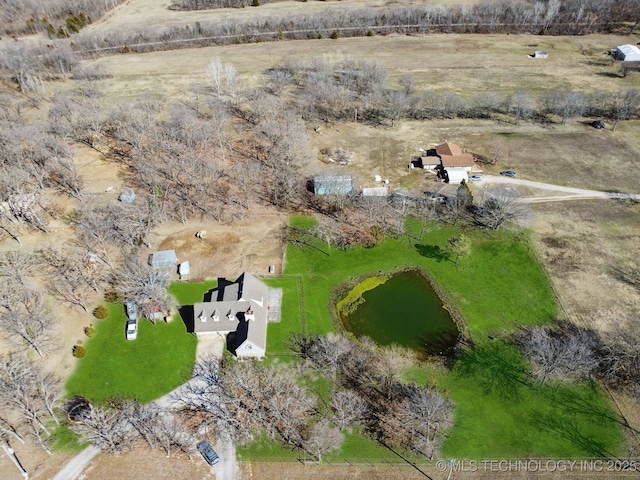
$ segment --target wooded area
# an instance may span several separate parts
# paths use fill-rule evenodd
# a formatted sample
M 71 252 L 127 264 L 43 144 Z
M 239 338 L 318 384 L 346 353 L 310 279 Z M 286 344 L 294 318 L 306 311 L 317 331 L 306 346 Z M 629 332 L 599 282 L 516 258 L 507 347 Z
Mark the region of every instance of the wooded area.
M 142 29 L 99 38 L 90 33 L 75 33 L 67 19 L 82 13 L 89 23 L 120 3 L 61 0 L 44 2 L 8 1 L 0 14 L 7 35 L 43 32 L 52 37 L 73 35 L 73 41 L 14 42 L 0 56 L 0 72 L 11 87 L 0 92 L 0 241 L 21 243 L 26 232 L 50 233 L 50 220 L 63 218 L 73 230 L 73 241 L 62 244 L 44 242 L 31 252 L 16 250 L 0 254 L 0 326 L 13 352 L 0 356 L 0 405 L 6 408 L 0 416 L 0 437 L 22 442 L 28 437 L 49 453 L 54 428 L 63 418 L 61 380 L 39 367 L 58 346 L 53 305 L 64 305 L 82 312 L 92 312 L 96 295 L 106 292 L 114 302 L 128 298 L 142 304 L 151 302 L 169 312 L 176 304 L 166 291 L 170 278 L 141 261 L 140 250 L 149 246 L 154 229 L 168 221 L 187 222 L 197 217 L 233 224 L 259 205 L 286 213 L 313 212 L 320 220 L 310 231 L 288 230 L 289 245 L 305 245 L 307 233 L 326 243 L 329 249 L 379 245 L 387 235 L 402 236 L 406 218 L 435 219 L 447 224 L 490 231 L 522 223 L 532 215 L 513 189 L 487 188 L 475 198 L 466 184 L 440 203 L 422 193 L 374 198 L 351 194 L 316 197 L 307 189 L 308 163 L 317 156 L 310 148 L 309 125 L 356 120 L 372 126 L 394 128 L 401 120 L 491 119 L 515 125 L 531 121 L 559 126 L 585 116 L 605 119 L 613 124 L 640 118 L 640 89 L 620 88 L 589 94 L 563 87 L 543 94 L 488 92 L 467 98 L 443 89 L 423 89 L 410 73 L 391 86 L 386 67 L 366 60 L 288 60 L 271 68 L 252 87 L 244 84 L 233 66 L 218 59 L 205 66 L 209 84 L 192 86 L 180 100 L 143 96 L 118 102 L 104 96 L 96 82 L 110 74 L 85 64 L 81 57 L 102 48 L 120 52 L 166 49 L 183 39 L 203 45 L 301 38 L 431 32 L 581 34 L 635 29 L 639 15 L 636 0 L 487 2 L 469 7 L 400 7 L 392 9 L 358 9 L 343 17 L 330 10 L 298 18 L 271 18 L 167 30 L 157 35 Z M 209 421 L 243 445 L 263 434 L 318 461 L 325 454 L 339 448 L 347 430 L 356 429 L 381 444 L 433 458 L 452 425 L 453 403 L 438 389 L 405 381 L 401 374 L 409 362 L 405 351 L 379 348 L 367 340 L 357 342 L 341 335 L 297 336 L 290 340 L 299 365 L 285 367 L 213 358 L 199 362 L 181 398 L 191 411 L 167 416 L 157 407 L 119 399 L 94 407 L 71 427 L 84 440 L 115 453 L 141 442 L 166 453 L 191 455 L 198 427 Z M 569 325 L 524 328 L 512 337 L 531 366 L 531 378 L 541 384 L 597 379 L 613 390 L 627 392 L 640 402 L 640 352 L 634 331 L 605 336 Z M 102 202 L 89 194 L 70 147 L 80 144 L 93 150 L 126 173 L 126 184 L 137 191 L 136 203 Z M 297 381 L 314 371 L 332 385 L 326 398 Z M 463 234 L 450 239 L 448 254 L 457 261 L 469 254 L 470 242 Z M 615 271 L 616 278 L 633 287 L 640 283 L 637 270 Z M 74 80 L 45 99 L 43 86 L 62 79 Z M 180 8 L 224 8 L 232 4 L 184 2 Z M 502 157 L 500 142 L 493 144 L 489 162 Z M 60 198 L 73 199 L 75 207 L 67 211 L 57 203 Z

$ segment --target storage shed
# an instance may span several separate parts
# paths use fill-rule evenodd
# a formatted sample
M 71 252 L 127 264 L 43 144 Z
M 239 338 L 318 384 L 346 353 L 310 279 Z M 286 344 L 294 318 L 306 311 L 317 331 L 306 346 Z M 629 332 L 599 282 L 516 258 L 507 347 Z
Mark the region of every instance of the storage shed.
M 164 268 L 175 267 L 178 262 L 175 250 L 166 250 L 152 253 L 149 257 L 148 263 L 154 268 Z
M 315 176 L 313 179 L 314 193 L 317 195 L 326 195 L 347 194 L 352 191 L 352 178 L 349 176 Z
M 621 45 L 617 47 L 616 52 L 616 57 L 621 60 L 626 62 L 627 61 L 640 61 L 640 48 L 634 45 L 627 44 L 625 45 Z
M 190 268 L 189 261 L 181 262 L 178 268 L 178 272 L 180 277 L 180 280 L 188 280 L 190 275 Z
M 387 187 L 366 187 L 362 189 L 362 195 L 366 197 L 386 197 L 388 193 L 388 191 Z

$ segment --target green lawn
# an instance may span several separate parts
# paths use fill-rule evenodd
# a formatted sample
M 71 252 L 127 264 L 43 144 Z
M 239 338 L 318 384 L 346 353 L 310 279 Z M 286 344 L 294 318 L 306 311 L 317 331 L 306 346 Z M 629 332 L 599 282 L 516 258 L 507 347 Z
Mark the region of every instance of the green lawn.
M 283 288 L 283 293 L 281 311 L 281 322 L 268 323 L 267 338 L 267 356 L 289 354 L 292 352 L 287 347 L 288 340 L 291 333 L 299 333 L 303 331 L 303 321 L 301 317 L 300 304 L 299 286 L 297 277 L 278 277 L 261 279 L 263 282 L 272 288 Z
M 511 458 L 579 458 L 608 456 L 619 452 L 624 442 L 618 418 L 602 391 L 597 386 L 589 384 L 563 384 L 541 385 L 526 375 L 526 366 L 521 354 L 515 347 L 498 340 L 481 344 L 458 360 L 451 373 L 440 376 L 438 384 L 456 403 L 455 427 L 440 451 L 444 457 L 476 459 Z
M 488 232 L 473 230 L 465 232 L 473 242 L 472 253 L 455 264 L 448 256 L 446 249 L 447 240 L 460 233 L 459 229 L 446 227 L 436 223 L 429 224 L 425 234 L 419 239 L 419 227 L 415 221 L 407 225 L 410 236 L 387 240 L 381 245 L 371 248 L 355 248 L 347 250 L 330 249 L 323 243 L 311 240 L 309 248 L 288 247 L 285 273 L 301 275 L 304 291 L 305 320 L 308 332 L 322 334 L 334 330 L 331 312 L 331 297 L 336 288 L 353 278 L 380 271 L 387 272 L 410 266 L 417 266 L 429 271 L 449 301 L 461 312 L 473 337 L 480 338 L 520 324 L 549 324 L 556 316 L 557 306 L 549 284 L 527 243 L 520 235 L 504 231 Z M 299 221 L 308 222 L 295 217 L 291 221 L 298 226 Z
M 78 360 L 76 369 L 66 384 L 67 395 L 82 395 L 95 402 L 101 402 L 111 397 L 119 396 L 129 398 L 134 398 L 143 403 L 153 400 L 171 391 L 182 383 L 190 376 L 195 359 L 196 338 L 186 332 L 186 327 L 177 314 L 170 323 L 158 322 L 155 326 L 146 320 L 139 320 L 139 331 L 136 340 L 127 341 L 124 336 L 126 320 L 123 305 L 112 303 L 109 307 L 111 314 L 107 319 L 96 321 L 97 335 L 85 342 L 87 357 Z
M 169 293 L 175 298 L 179 305 L 193 305 L 191 304 L 202 302 L 204 294 L 209 290 L 215 288 L 217 285 L 217 279 L 207 280 L 203 282 L 175 282 L 170 285 L 168 289 Z
M 435 385 L 456 403 L 454 426 L 440 453 L 445 457 L 466 458 L 590 457 L 619 452 L 623 443 L 623 436 L 613 409 L 602 392 L 595 386 L 586 384 L 541 386 L 527 376 L 527 366 L 520 352 L 499 338 L 502 334 L 522 325 L 552 323 L 557 313 L 557 305 L 549 284 L 523 234 L 470 230 L 464 232 L 472 241 L 472 254 L 456 263 L 449 258 L 446 247 L 448 239 L 460 233 L 458 229 L 431 223 L 420 236 L 421 227 L 415 221 L 407 224 L 408 236 L 387 240 L 379 246 L 341 251 L 309 238 L 307 247 L 288 246 L 285 273 L 301 276 L 304 294 L 304 315 L 308 332 L 323 334 L 337 329 L 331 314 L 336 288 L 355 277 L 417 265 L 429 272 L 445 296 L 445 301 L 459 310 L 477 347 L 458 359 L 451 369 L 428 364 L 410 369 L 406 375 L 407 380 Z M 390 452 L 363 437 L 351 435 L 341 450 L 326 458 L 375 458 L 384 461 Z M 301 229 L 310 225 L 310 219 L 294 217 L 291 224 Z M 257 446 L 251 450 L 253 456 L 270 455 L 269 451 Z M 495 336 L 495 341 L 486 340 Z

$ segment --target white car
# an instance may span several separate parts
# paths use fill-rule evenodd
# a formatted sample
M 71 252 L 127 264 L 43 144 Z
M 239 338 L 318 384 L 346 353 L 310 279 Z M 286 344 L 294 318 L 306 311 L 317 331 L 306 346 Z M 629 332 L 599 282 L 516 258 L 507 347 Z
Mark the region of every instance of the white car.
M 137 337 L 138 327 L 138 323 L 137 319 L 132 319 L 134 320 L 129 320 L 127 321 L 126 330 L 126 339 L 129 340 L 135 340 Z

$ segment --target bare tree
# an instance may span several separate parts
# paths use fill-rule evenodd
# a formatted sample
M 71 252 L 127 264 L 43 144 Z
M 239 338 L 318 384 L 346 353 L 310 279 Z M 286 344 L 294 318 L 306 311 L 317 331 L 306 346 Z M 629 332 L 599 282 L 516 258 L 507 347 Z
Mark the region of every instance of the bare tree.
M 132 433 L 130 425 L 122 411 L 116 408 L 105 406 L 93 406 L 86 417 L 70 424 L 70 429 L 79 436 L 82 442 L 90 443 L 94 445 L 105 452 L 116 453 L 122 452 L 130 444 Z
M 475 213 L 475 220 L 478 224 L 490 229 L 495 230 L 511 222 L 518 223 L 525 221 L 530 218 L 532 213 L 529 207 L 521 202 L 519 194 L 513 189 L 502 188 L 484 189 L 481 195 L 481 200 L 478 208 Z
M 543 327 L 535 327 L 525 328 L 518 337 L 527 358 L 531 363 L 533 376 L 543 383 L 556 380 L 582 380 L 587 378 L 598 368 L 598 361 L 595 355 L 596 343 L 593 333 L 565 324 L 554 329 Z
M 41 368 L 20 355 L 0 357 L 0 404 L 20 417 L 20 423 L 41 447 L 50 454 L 47 442 L 52 432 L 48 421 L 55 419 L 54 410 L 61 393 L 60 381 L 43 372 Z
M 23 444 L 25 443 L 24 439 L 20 435 L 16 429 L 9 421 L 2 417 L 0 417 L 0 437 L 7 442 L 12 438 L 16 438 Z
M 506 142 L 501 138 L 494 138 L 491 142 L 489 149 L 489 155 L 491 164 L 495 164 L 501 161 L 507 157 L 508 152 L 508 148 Z
M 7 332 L 13 336 L 9 337 L 19 346 L 32 348 L 41 358 L 57 343 L 53 330 L 54 325 L 50 311 L 46 308 L 44 296 L 41 292 L 8 282 L 0 288 L 0 306 L 3 307 L 0 313 L 0 326 Z
M 521 120 L 525 120 L 531 118 L 535 110 L 535 106 L 532 98 L 527 93 L 517 92 L 508 99 L 508 111 L 514 116 L 515 124 L 518 125 Z
M 616 92 L 609 97 L 608 104 L 608 117 L 613 120 L 613 125 L 612 130 L 615 130 L 620 120 L 627 120 L 640 113 L 640 90 L 634 89 L 629 90 Z
M 622 328 L 618 331 L 607 335 L 602 339 L 602 345 L 598 351 L 598 356 L 600 359 L 600 367 L 597 374 L 606 382 L 610 385 L 621 387 L 640 385 L 640 339 L 635 329 L 627 328 Z
M 130 256 L 125 258 L 123 267 L 114 273 L 112 282 L 114 287 L 125 297 L 135 301 L 141 305 L 152 303 L 158 306 L 164 311 L 169 311 L 173 306 L 174 302 L 171 296 L 167 293 L 167 289 L 169 282 L 169 276 L 168 272 L 154 268 L 149 265 L 144 263 L 136 256 Z
M 80 307 L 87 313 L 89 300 L 99 291 L 102 280 L 99 274 L 99 265 L 88 266 L 83 256 L 77 251 L 69 249 L 63 249 L 56 246 L 50 246 L 39 250 L 49 273 L 47 284 L 47 288 L 52 295 L 62 301 Z
M 160 448 L 165 452 L 167 458 L 170 458 L 175 448 L 190 456 L 193 449 L 194 439 L 186 430 L 184 425 L 174 413 L 162 410 L 155 404 L 140 405 L 135 402 L 125 402 L 119 409 L 136 431 L 145 441 L 151 449 Z
M 320 462 L 322 455 L 331 451 L 338 449 L 342 444 L 344 437 L 340 430 L 331 426 L 327 420 L 320 420 L 319 422 L 315 423 L 311 430 L 310 438 L 306 439 L 303 445 L 303 449 L 315 457 Z
M 332 411 L 331 422 L 340 430 L 346 430 L 364 419 L 367 405 L 363 398 L 355 392 L 350 390 L 339 390 L 331 393 L 331 399 L 330 406 Z
M 32 277 L 38 268 L 39 262 L 37 255 L 18 250 L 13 250 L 0 253 L 0 276 L 9 278 L 21 285 L 26 285 L 28 280 Z
M 251 435 L 263 430 L 269 438 L 278 439 L 284 443 L 296 447 L 304 447 L 304 430 L 312 412 L 314 403 L 305 390 L 297 384 L 294 372 L 288 368 L 281 366 L 275 368 L 252 362 L 240 362 L 233 360 L 223 365 L 219 381 L 221 398 L 229 415 L 236 419 L 241 430 L 234 431 L 234 435 L 242 441 L 251 440 Z
M 234 97 L 236 92 L 236 88 L 238 84 L 236 69 L 230 63 L 222 63 L 219 58 L 216 58 L 210 62 L 207 68 L 207 73 L 213 85 L 214 89 L 219 99 L 225 94 Z

